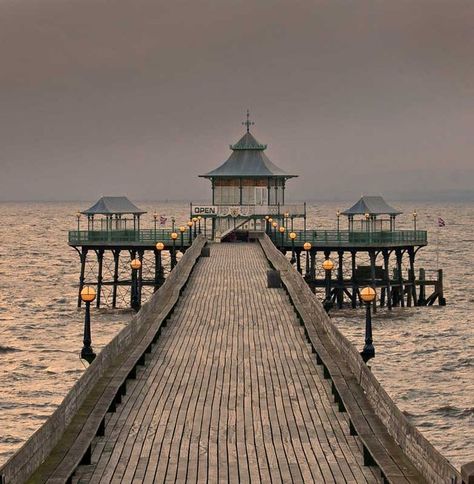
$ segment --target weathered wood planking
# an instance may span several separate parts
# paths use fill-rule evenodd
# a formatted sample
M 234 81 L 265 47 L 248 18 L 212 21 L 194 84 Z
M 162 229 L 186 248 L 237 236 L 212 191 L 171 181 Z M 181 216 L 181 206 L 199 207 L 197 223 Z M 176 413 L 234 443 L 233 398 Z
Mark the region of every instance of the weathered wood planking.
M 200 236 L 186 253 L 160 289 L 121 332 L 103 349 L 74 386 L 54 413 L 11 459 L 0 468 L 0 476 L 5 484 L 25 482 L 36 469 L 36 473 L 32 478 L 32 482 L 44 482 L 56 472 L 58 477 L 56 482 L 65 482 L 64 475 L 72 473 L 87 449 L 110 405 L 115 399 L 127 377 L 151 342 L 169 312 L 176 303 L 205 242 L 204 238 Z
M 79 467 L 73 482 L 258 482 L 380 482 L 380 474 L 375 468 L 363 466 L 362 449 L 358 438 L 349 435 L 347 418 L 333 402 L 330 387 L 318 370 L 295 313 L 283 289 L 266 289 L 267 262 L 258 244 L 222 244 L 211 246 L 211 258 L 201 258 L 161 336 L 121 403 L 107 421 L 105 436 L 96 438 L 92 451 L 92 464 Z
M 405 479 L 399 482 L 415 481 L 420 474 L 428 483 L 461 483 L 461 475 L 427 440 L 408 420 L 395 404 L 363 361 L 355 347 L 343 336 L 332 322 L 301 276 L 294 269 L 288 261 L 266 236 L 260 243 L 268 259 L 274 268 L 280 271 L 283 283 L 306 328 L 306 333 L 314 349 L 325 368 L 331 376 L 336 392 L 336 398 L 342 402 L 350 416 L 352 424 L 358 427 L 359 436 L 380 466 L 385 473 L 388 480 L 396 482 L 400 470 Z

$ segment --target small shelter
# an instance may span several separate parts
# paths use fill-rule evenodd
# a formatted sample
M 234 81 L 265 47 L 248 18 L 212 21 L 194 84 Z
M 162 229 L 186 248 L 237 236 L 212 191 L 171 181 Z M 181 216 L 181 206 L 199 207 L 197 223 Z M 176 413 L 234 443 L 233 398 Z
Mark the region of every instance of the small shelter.
M 342 215 L 348 216 L 348 227 L 350 231 L 354 231 L 354 218 L 360 215 L 360 229 L 363 231 L 378 231 L 387 230 L 387 225 L 389 225 L 389 230 L 391 231 L 395 230 L 395 222 L 396 216 L 400 215 L 402 212 L 386 203 L 382 196 L 362 196 L 353 206 L 342 212 Z M 379 218 L 384 215 L 388 215 L 389 219 Z
M 208 179 L 212 182 L 212 205 L 228 205 L 232 206 L 253 205 L 263 205 L 267 206 L 284 205 L 285 201 L 285 190 L 286 180 L 298 176 L 289 174 L 277 166 L 266 156 L 265 151 L 268 145 L 259 143 L 250 132 L 250 126 L 255 124 L 249 120 L 249 113 L 247 110 L 247 120 L 243 123 L 246 127 L 246 132 L 238 142 L 230 146 L 232 153 L 226 161 L 214 170 L 199 176 Z
M 88 230 L 94 230 L 97 219 L 100 225 L 99 230 L 107 231 L 118 230 L 140 230 L 140 216 L 146 213 L 134 204 L 125 196 L 106 196 L 100 198 L 97 202 L 88 209 L 81 212 L 81 214 L 86 215 L 88 220 Z M 127 215 L 132 215 L 132 218 L 127 218 Z

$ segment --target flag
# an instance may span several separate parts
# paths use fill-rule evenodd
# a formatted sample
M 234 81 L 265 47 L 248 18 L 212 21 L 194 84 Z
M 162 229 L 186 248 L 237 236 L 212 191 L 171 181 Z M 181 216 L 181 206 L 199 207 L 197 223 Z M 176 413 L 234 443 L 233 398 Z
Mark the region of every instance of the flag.
M 438 217 L 438 227 L 445 227 L 446 225 L 445 221 L 440 217 Z
M 167 220 L 167 218 L 161 215 L 160 216 L 160 225 L 165 225 L 165 224 Z

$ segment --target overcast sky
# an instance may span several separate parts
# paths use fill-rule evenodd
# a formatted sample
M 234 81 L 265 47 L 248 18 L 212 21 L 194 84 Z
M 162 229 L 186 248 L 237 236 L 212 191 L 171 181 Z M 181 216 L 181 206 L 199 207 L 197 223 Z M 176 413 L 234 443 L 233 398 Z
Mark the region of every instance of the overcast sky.
M 202 199 L 209 196 L 210 183 L 196 176 L 218 166 L 230 155 L 229 146 L 242 135 L 245 110 L 250 107 L 255 138 L 269 145 L 267 154 L 275 164 L 301 177 L 289 183 L 288 195 L 295 199 L 351 199 L 363 193 L 385 194 L 389 198 L 418 198 L 422 194 L 474 189 L 474 4 L 472 0 L 303 1 L 153 0 L 0 0 L 0 200 L 93 200 L 102 195 L 126 194 L 135 200 Z

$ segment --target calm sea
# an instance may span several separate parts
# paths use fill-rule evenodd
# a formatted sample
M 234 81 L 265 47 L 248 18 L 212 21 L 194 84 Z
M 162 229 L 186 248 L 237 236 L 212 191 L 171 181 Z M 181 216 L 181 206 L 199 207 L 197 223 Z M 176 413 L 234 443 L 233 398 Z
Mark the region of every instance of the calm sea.
M 83 314 L 76 307 L 79 260 L 77 253 L 67 245 L 67 230 L 75 228 L 75 212 L 90 206 L 86 203 L 0 203 L 0 464 L 25 442 L 53 411 L 85 369 L 78 355 L 82 344 Z M 419 252 L 418 265 L 433 270 L 437 268 L 436 240 L 439 239 L 439 265 L 445 270 L 447 307 L 413 308 L 396 308 L 391 312 L 379 310 L 373 319 L 376 357 L 372 362 L 372 370 L 400 407 L 435 446 L 457 467 L 474 458 L 474 330 L 474 253 L 474 204 L 393 203 L 406 212 L 400 219 L 399 228 L 412 228 L 411 212 L 416 209 L 418 213 L 418 228 L 429 230 L 430 245 Z M 93 310 L 93 346 L 98 351 L 126 324 L 132 314 L 127 310 L 105 309 Z M 364 315 L 362 310 L 333 311 L 333 320 L 358 348 L 363 346 Z M 316 203 L 307 206 L 310 213 L 308 227 L 335 228 L 335 212 L 350 205 L 342 203 Z M 146 203 L 138 204 L 149 211 L 146 221 L 152 226 L 151 214 L 155 211 L 168 217 L 175 216 L 178 224 L 187 221 L 188 207 L 185 203 Z M 439 215 L 446 221 L 446 227 L 438 230 L 435 222 Z

